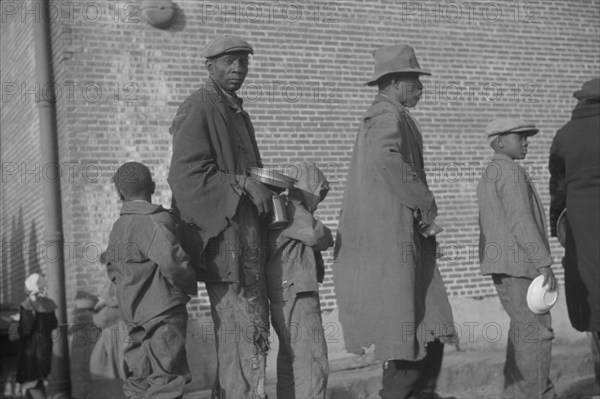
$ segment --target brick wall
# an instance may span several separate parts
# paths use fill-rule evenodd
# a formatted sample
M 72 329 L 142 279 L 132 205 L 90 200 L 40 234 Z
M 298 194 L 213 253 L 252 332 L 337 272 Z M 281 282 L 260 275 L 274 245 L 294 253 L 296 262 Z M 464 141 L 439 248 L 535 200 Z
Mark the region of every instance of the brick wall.
M 230 33 L 245 37 L 256 49 L 242 94 L 256 130 L 265 163 L 284 169 L 300 159 L 319 162 L 333 187 L 317 215 L 335 229 L 347 168 L 358 121 L 376 92 L 363 84 L 373 72 L 372 51 L 379 46 L 399 42 L 412 44 L 423 68 L 433 71 L 433 76 L 423 78 L 426 94 L 413 113 L 422 128 L 429 179 L 440 209 L 439 223 L 446 228 L 439 242 L 448 255 L 440 265 L 450 295 L 473 297 L 495 294 L 488 280 L 479 276 L 476 247 L 478 238 L 475 186 L 482 166 L 492 154 L 481 134 L 484 126 L 496 116 L 512 115 L 535 121 L 542 132 L 532 140 L 526 164 L 535 177 L 543 201 L 548 205 L 546 159 L 554 131 L 567 121 L 575 102 L 571 94 L 584 81 L 600 74 L 600 1 L 495 2 L 411 2 L 351 0 L 338 2 L 213 2 L 177 1 L 177 20 L 168 30 L 155 29 L 141 21 L 137 2 L 52 2 L 60 16 L 52 17 L 57 85 L 63 90 L 58 105 L 61 162 L 69 173 L 62 181 L 66 241 L 75 251 L 68 259 L 68 299 L 78 290 L 97 292 L 103 280 L 103 268 L 98 261 L 98 250 L 106 246 L 108 234 L 120 207 L 109 180 L 117 166 L 131 159 L 149 164 L 157 183 L 156 202 L 169 207 L 170 194 L 166 181 L 172 144 L 167 130 L 179 104 L 207 77 L 200 52 L 205 42 L 218 34 Z M 35 162 L 37 139 L 35 106 L 30 99 L 22 103 L 12 96 L 2 103 L 2 162 Z M 2 82 L 33 82 L 31 39 L 31 16 L 3 11 L 2 38 Z M 23 229 L 28 238 L 33 220 L 40 231 L 41 199 L 35 185 L 11 182 L 2 184 L 2 234 L 13 238 L 20 205 L 23 209 Z M 328 252 L 328 272 L 321 291 L 323 308 L 335 308 L 335 294 L 330 269 L 333 260 Z M 204 294 L 189 304 L 194 315 L 207 314 L 207 300 Z M 3 259 L 3 297 L 13 285 L 4 283 L 4 274 L 14 273 L 15 265 Z M 563 254 L 553 238 L 552 247 L 557 262 Z
M 2 257 L 0 300 L 3 304 L 18 303 L 24 299 L 24 280 L 29 273 L 40 272 L 41 265 L 36 255 L 37 244 L 43 233 L 43 206 L 41 194 L 42 171 L 49 172 L 40 162 L 40 142 L 38 134 L 38 118 L 35 97 L 40 91 L 36 86 L 32 24 L 9 21 L 1 24 L 0 65 L 2 85 L 2 103 L 0 107 L 0 158 L 2 165 L 2 176 L 0 194 Z

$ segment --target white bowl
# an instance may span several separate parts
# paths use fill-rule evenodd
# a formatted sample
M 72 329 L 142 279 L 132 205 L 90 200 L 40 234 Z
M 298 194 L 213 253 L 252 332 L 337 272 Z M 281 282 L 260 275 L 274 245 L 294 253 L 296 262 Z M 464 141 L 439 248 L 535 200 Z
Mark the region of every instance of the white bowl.
M 527 303 L 531 311 L 536 314 L 542 314 L 548 312 L 555 304 L 558 298 L 558 290 L 552 291 L 554 292 L 549 291 L 549 285 L 543 286 L 544 276 L 540 275 L 533 280 L 530 285 L 527 292 Z

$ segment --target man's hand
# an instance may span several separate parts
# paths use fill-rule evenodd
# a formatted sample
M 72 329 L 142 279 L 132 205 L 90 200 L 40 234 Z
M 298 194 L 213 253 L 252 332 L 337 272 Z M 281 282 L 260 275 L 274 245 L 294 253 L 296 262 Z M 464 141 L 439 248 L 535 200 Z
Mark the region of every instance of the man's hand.
M 259 216 L 263 216 L 271 212 L 272 208 L 272 199 L 273 193 L 264 185 L 258 181 L 252 178 L 248 178 L 245 183 L 244 188 L 247 193 L 249 197 L 256 207 L 258 211 Z
M 550 265 L 539 269 L 540 273 L 544 276 L 544 280 L 542 286 L 547 286 L 545 285 L 549 284 L 549 290 L 554 292 L 557 288 L 557 281 Z

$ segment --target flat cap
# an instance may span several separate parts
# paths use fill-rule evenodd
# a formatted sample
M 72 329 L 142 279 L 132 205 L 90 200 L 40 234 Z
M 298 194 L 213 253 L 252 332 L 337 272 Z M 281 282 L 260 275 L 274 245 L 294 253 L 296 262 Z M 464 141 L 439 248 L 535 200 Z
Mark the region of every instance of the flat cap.
M 208 42 L 203 51 L 204 57 L 208 59 L 217 57 L 223 54 L 235 52 L 243 52 L 253 54 L 253 49 L 248 42 L 236 36 L 224 35 L 215 38 Z
M 501 118 L 497 118 L 488 124 L 485 129 L 485 133 L 489 143 L 491 143 L 496 137 L 500 135 L 512 133 L 525 134 L 531 136 L 537 134 L 539 131 L 533 123 L 529 123 L 517 118 L 512 118 L 505 117 Z

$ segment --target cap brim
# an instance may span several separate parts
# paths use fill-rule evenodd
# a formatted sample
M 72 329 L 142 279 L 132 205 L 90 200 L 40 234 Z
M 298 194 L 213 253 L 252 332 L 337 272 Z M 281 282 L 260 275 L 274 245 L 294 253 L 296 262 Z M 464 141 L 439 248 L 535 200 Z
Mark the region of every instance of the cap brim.
M 524 134 L 528 136 L 532 136 L 537 134 L 540 130 L 536 128 L 527 127 L 523 127 L 525 128 L 519 128 L 500 132 L 494 133 L 490 135 L 488 135 L 488 137 L 492 137 L 509 134 L 513 133 L 520 134 Z
M 206 59 L 213 59 L 228 54 L 237 53 L 254 54 L 252 49 L 250 49 L 246 47 L 241 47 L 237 48 L 232 48 L 225 51 L 216 55 L 208 56 L 207 55 Z

